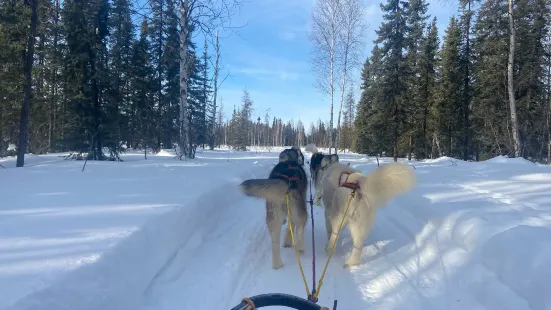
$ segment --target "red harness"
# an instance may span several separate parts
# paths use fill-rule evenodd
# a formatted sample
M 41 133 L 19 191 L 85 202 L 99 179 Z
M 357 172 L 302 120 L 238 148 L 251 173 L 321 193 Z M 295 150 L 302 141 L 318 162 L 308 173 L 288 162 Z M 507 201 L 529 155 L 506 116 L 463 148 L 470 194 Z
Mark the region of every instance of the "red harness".
M 348 176 L 352 173 L 350 172 L 342 172 L 339 177 L 339 187 L 343 187 L 351 189 L 355 191 L 356 190 L 360 188 L 358 182 L 353 183 L 349 182 L 348 181 Z M 347 175 L 345 182 L 341 183 L 342 175 L 345 174 Z
M 287 182 L 296 181 L 300 181 L 300 177 L 296 175 L 290 176 L 280 173 L 275 173 L 273 174 L 282 177 L 283 177 L 289 181 Z M 299 169 L 298 167 L 294 166 L 288 165 L 287 170 L 295 170 Z

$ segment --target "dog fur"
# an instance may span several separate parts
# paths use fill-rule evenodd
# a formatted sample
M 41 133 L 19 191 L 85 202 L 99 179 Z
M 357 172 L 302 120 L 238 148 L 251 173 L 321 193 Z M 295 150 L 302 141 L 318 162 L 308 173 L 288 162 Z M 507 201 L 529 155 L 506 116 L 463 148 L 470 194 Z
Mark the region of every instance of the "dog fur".
M 334 154 L 324 155 L 323 153 L 319 152 L 315 144 L 311 143 L 306 146 L 305 149 L 308 152 L 312 153 L 312 156 L 310 160 L 310 173 L 312 177 L 312 181 L 314 184 L 316 191 L 314 199 L 315 205 L 320 206 L 321 196 L 322 195 L 320 185 L 320 172 L 325 169 L 327 165 L 339 162 L 339 158 L 338 154 Z M 322 165 L 322 162 L 325 158 L 324 165 Z
M 296 161 L 285 161 L 277 164 L 272 170 L 268 179 L 252 179 L 246 180 L 240 184 L 239 188 L 245 195 L 258 198 L 263 198 L 266 202 L 266 223 L 271 237 L 272 253 L 272 269 L 278 269 L 283 267 L 280 252 L 281 227 L 286 221 L 287 213 L 286 196 L 287 190 L 289 195 L 289 204 L 297 248 L 302 254 L 305 248 L 304 237 L 304 231 L 308 216 L 306 202 L 306 195 L 308 180 L 305 172 L 301 165 Z M 283 247 L 292 247 L 292 242 L 291 235 L 289 230 L 288 223 L 287 227 Z M 291 181 L 288 180 L 293 176 L 299 180 Z
M 282 151 L 279 155 L 279 162 L 296 161 L 300 166 L 304 165 L 304 156 L 301 151 L 300 148 L 294 146 L 289 149 L 286 149 Z
M 373 227 L 377 209 L 385 207 L 390 200 L 413 189 L 416 184 L 416 175 L 410 166 L 398 163 L 389 163 L 379 167 L 367 175 L 363 174 L 358 170 L 341 163 L 331 163 L 328 158 L 323 158 L 322 165 L 326 165 L 325 169 L 321 170 L 321 178 L 320 182 L 322 193 L 322 199 L 325 211 L 325 218 L 328 241 L 326 251 L 330 249 L 336 241 L 338 228 L 345 211 L 353 189 L 343 186 L 345 183 L 349 185 L 355 184 L 359 185 L 352 200 L 342 227 L 348 226 L 353 242 L 352 254 L 344 264 L 344 268 L 360 264 L 363 244 Z

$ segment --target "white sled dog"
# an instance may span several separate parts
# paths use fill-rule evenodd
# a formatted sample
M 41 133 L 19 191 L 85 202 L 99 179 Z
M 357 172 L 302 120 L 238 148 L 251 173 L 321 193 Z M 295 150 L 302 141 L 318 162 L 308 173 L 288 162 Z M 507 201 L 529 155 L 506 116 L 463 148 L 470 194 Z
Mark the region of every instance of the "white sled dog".
M 307 177 L 305 172 L 301 165 L 296 161 L 284 161 L 278 163 L 272 170 L 267 179 L 251 179 L 243 181 L 239 186 L 240 189 L 245 195 L 258 198 L 263 198 L 266 202 L 266 223 L 271 237 L 272 253 L 272 269 L 278 269 L 283 267 L 280 252 L 281 227 L 286 221 L 287 213 L 286 194 L 288 193 L 291 218 L 294 230 L 296 244 L 299 252 L 303 253 L 305 248 L 304 237 L 304 231 L 308 216 L 306 204 Z M 287 227 L 283 247 L 292 247 L 292 240 L 288 225 Z
M 324 155 L 323 153 L 319 152 L 315 144 L 311 143 L 305 147 L 305 151 L 312 153 L 310 161 L 310 174 L 312 178 L 312 182 L 316 190 L 314 199 L 315 205 L 320 206 L 321 198 L 320 178 L 321 174 L 319 173 L 323 170 L 329 165 L 333 163 L 339 162 L 339 158 L 338 154 L 332 154 Z M 322 160 L 325 158 L 324 165 L 322 165 Z
M 322 158 L 322 166 L 326 165 L 325 169 L 321 170 L 320 184 L 322 192 L 322 199 L 325 211 L 325 218 L 328 241 L 325 251 L 329 251 L 336 241 L 338 228 L 346 210 L 351 193 L 355 190 L 355 195 L 351 202 L 343 224 L 343 229 L 347 224 L 354 244 L 351 254 L 345 263 L 344 268 L 360 264 L 364 241 L 372 229 L 375 221 L 377 209 L 385 207 L 390 200 L 413 189 L 416 184 L 416 175 L 410 166 L 398 163 L 389 163 L 379 167 L 367 175 L 363 174 L 358 170 L 341 163 L 330 163 L 329 158 Z

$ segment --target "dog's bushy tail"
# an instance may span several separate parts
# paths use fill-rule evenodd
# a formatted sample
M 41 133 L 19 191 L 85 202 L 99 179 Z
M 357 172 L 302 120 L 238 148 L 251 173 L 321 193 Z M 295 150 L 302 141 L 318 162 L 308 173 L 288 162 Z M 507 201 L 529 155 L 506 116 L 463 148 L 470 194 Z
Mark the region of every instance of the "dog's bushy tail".
M 282 180 L 278 179 L 250 179 L 242 182 L 239 186 L 239 188 L 245 195 L 258 198 L 262 198 L 269 201 L 280 201 L 284 198 L 288 188 L 288 183 Z
M 408 165 L 397 163 L 389 163 L 379 167 L 367 175 L 354 174 L 350 177 L 357 176 L 361 194 L 373 204 L 379 207 L 384 208 L 390 200 L 413 189 L 417 183 L 417 179 L 414 170 Z
M 308 152 L 313 153 L 311 154 L 318 153 L 318 150 L 315 144 L 316 143 L 311 143 L 305 146 L 305 151 Z

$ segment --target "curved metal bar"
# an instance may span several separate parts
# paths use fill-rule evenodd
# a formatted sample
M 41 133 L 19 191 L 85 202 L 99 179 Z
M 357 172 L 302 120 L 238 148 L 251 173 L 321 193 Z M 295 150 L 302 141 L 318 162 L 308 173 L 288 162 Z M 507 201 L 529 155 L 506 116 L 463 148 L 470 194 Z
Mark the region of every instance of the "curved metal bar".
M 300 310 L 320 310 L 322 307 L 314 303 L 305 299 L 295 296 L 287 294 L 277 293 L 272 293 L 270 294 L 263 294 L 249 297 L 254 303 L 256 308 L 266 307 L 271 306 L 285 306 L 289 308 Z M 244 301 L 239 304 L 230 310 L 245 310 L 249 304 Z

